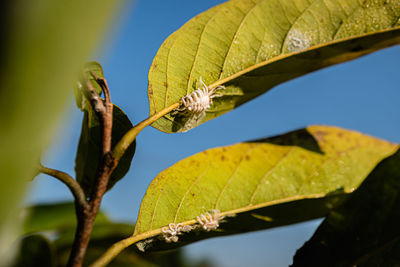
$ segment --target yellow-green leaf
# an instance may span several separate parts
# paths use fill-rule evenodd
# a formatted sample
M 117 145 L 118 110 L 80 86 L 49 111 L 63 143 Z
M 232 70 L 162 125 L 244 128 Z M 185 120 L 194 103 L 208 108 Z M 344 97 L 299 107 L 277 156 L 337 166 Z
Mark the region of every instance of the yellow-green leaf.
M 161 229 L 171 223 L 189 225 L 196 228 L 179 236 L 178 245 L 211 236 L 231 234 L 285 225 L 324 216 L 332 208 L 342 201 L 349 193 L 353 192 L 376 165 L 381 160 L 395 152 L 397 145 L 352 131 L 326 126 L 312 126 L 276 137 L 207 150 L 185 159 L 160 173 L 150 185 L 142 202 L 135 230 L 136 235 L 141 234 L 147 238 L 162 233 Z M 208 232 L 199 227 L 196 217 L 213 210 L 218 210 L 223 219 L 216 230 Z M 170 246 L 160 237 L 144 244 L 148 246 L 158 243 L 154 247 L 161 249 Z
M 400 43 L 400 0 L 313 0 L 233 0 L 217 6 L 195 17 L 170 36 L 159 49 L 150 69 L 148 91 L 151 115 L 176 102 L 199 87 L 200 76 L 211 87 L 223 84 L 227 89 L 218 91 L 222 96 L 213 99 L 213 103 L 204 116 L 174 115 L 168 114 L 154 123 L 154 127 L 165 132 L 175 132 L 186 131 L 206 121 L 225 113 L 267 91 L 278 84 L 330 65 L 350 60 L 383 48 Z

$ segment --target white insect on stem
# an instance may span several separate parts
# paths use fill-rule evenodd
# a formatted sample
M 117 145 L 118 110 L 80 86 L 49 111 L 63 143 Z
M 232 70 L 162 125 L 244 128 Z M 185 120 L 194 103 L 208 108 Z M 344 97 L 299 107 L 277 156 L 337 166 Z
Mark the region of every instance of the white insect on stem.
M 206 85 L 201 76 L 199 80 L 200 85 L 198 89 L 187 95 L 181 98 L 182 106 L 175 110 L 178 111 L 182 111 L 187 110 L 193 113 L 201 113 L 209 109 L 213 98 L 220 97 L 223 95 L 219 94 L 215 94 L 216 90 L 225 89 L 225 86 L 218 86 L 214 88 L 211 88 Z
M 139 251 L 144 252 L 145 252 L 146 248 L 153 242 L 154 242 L 154 239 L 152 238 L 147 239 L 142 241 L 139 241 L 136 245 Z
M 204 230 L 208 231 L 217 229 L 219 227 L 219 223 L 221 222 L 224 217 L 225 216 L 221 216 L 219 210 L 214 210 L 214 209 L 209 212 L 207 212 L 196 217 L 197 222 L 198 222 L 203 229 Z
M 179 223 L 175 225 L 174 223 L 171 223 L 167 226 L 169 227 L 164 227 L 160 230 L 163 232 L 163 236 L 166 242 L 169 243 L 173 242 L 177 242 L 179 238 L 178 235 L 180 235 L 183 230 L 183 226 L 182 223 Z

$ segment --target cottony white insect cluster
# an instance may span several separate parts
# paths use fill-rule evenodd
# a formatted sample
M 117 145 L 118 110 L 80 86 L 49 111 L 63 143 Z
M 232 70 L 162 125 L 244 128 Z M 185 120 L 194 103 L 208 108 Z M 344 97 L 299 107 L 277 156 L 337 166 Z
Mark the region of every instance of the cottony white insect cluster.
M 177 242 L 179 238 L 178 237 L 179 234 L 181 234 L 181 230 L 183 226 L 182 223 L 179 223 L 175 225 L 174 223 L 171 223 L 167 226 L 169 227 L 164 227 L 160 230 L 163 232 L 163 236 L 166 242 L 168 243 L 173 242 Z
M 168 226 L 161 229 L 162 233 L 162 238 L 168 243 L 174 242 L 178 242 L 179 238 L 178 236 L 183 234 L 185 232 L 189 232 L 196 229 L 201 228 L 202 230 L 209 231 L 217 229 L 224 216 L 221 216 L 219 210 L 212 210 L 209 212 L 203 213 L 196 217 L 198 224 L 194 225 L 184 225 L 181 223 L 176 224 L 171 222 Z M 145 246 L 141 246 L 143 250 Z M 146 245 L 148 244 L 143 244 Z
M 214 210 L 214 209 L 209 212 L 207 212 L 196 217 L 197 222 L 200 224 L 203 229 L 204 230 L 208 231 L 217 229 L 219 227 L 219 223 L 221 222 L 224 217 L 219 214 L 221 213 L 217 210 Z
M 200 87 L 188 95 L 181 98 L 182 104 L 183 106 L 175 110 L 178 111 L 182 111 L 187 110 L 194 113 L 200 113 L 205 111 L 209 108 L 212 103 L 212 99 L 216 97 L 221 97 L 221 94 L 215 94 L 216 90 L 225 89 L 224 85 L 213 88 L 208 87 L 203 81 L 201 76 L 199 80 Z
M 171 223 L 167 226 L 169 227 L 163 227 L 161 230 L 163 234 L 163 237 L 167 243 L 173 242 L 177 242 L 179 238 L 178 235 L 180 235 L 184 232 L 188 232 L 192 230 L 193 228 L 192 226 L 186 225 L 185 226 L 181 223 L 175 224 L 176 223 Z

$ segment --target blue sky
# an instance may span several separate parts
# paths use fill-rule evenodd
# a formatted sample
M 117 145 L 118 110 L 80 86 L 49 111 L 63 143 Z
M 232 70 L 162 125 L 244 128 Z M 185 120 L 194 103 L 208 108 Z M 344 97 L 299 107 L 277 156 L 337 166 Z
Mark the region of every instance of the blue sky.
M 166 134 L 148 126 L 137 138 L 137 149 L 131 169 L 125 178 L 114 187 L 105 197 L 103 207 L 114 219 L 132 222 L 136 220 L 141 200 L 150 182 L 159 172 L 180 160 L 205 149 L 278 134 L 314 124 L 333 125 L 356 130 L 395 142 L 400 142 L 399 104 L 400 94 L 398 78 L 398 60 L 400 56 L 400 45 L 377 52 L 354 61 L 334 66 L 285 83 L 239 108 L 184 134 Z M 103 66 L 106 77 L 111 88 L 112 101 L 123 109 L 135 124 L 148 116 L 147 82 L 147 74 L 154 56 L 165 38 L 192 17 L 223 1 L 212 0 L 194 1 L 175 0 L 163 1 L 139 1 L 124 10 L 119 17 L 116 25 L 108 36 L 101 50 L 90 59 L 100 61 Z M 296 225 L 229 237 L 210 239 L 187 246 L 185 249 L 189 256 L 196 259 L 209 258 L 222 267 L 256 266 L 288 266 L 294 253 L 312 234 L 320 221 L 317 220 Z M 47 166 L 74 173 L 74 157 L 80 132 L 81 114 L 75 107 L 71 90 L 70 108 L 66 113 L 63 124 L 60 128 L 58 137 L 43 158 Z M 67 189 L 56 180 L 40 175 L 36 180 L 27 202 L 32 203 L 60 201 L 72 199 Z

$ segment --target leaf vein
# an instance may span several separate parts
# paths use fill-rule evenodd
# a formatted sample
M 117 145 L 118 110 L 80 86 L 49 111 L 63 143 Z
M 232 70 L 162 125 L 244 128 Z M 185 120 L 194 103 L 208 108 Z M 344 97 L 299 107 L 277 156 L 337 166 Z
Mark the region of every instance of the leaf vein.
M 254 190 L 249 202 L 249 206 L 253 205 L 253 201 L 257 191 L 258 191 L 262 184 L 262 183 L 266 177 L 282 163 L 289 155 L 290 154 L 294 151 L 295 146 L 293 146 L 287 153 L 283 155 L 281 159 L 270 169 L 266 171 L 266 172 L 263 176 L 259 181 L 255 189 Z
M 259 3 L 254 3 L 253 1 L 254 6 L 248 11 L 242 19 L 239 25 L 236 30 L 231 42 L 230 41 L 229 47 L 225 55 L 223 63 L 221 69 L 220 75 L 218 79 L 219 80 L 220 80 L 224 72 L 223 71 L 227 62 L 227 59 L 232 47 L 232 45 L 245 21 L 248 16 L 252 11 L 253 9 L 259 5 L 262 1 L 257 2 Z
M 223 188 L 218 196 L 216 200 L 215 207 L 216 210 L 217 208 L 219 203 L 222 198 L 222 196 L 224 193 L 229 184 L 233 181 L 232 180 L 236 173 L 239 168 L 239 167 L 243 161 L 244 158 L 252 151 L 256 148 L 262 145 L 263 144 L 258 144 L 253 147 L 250 147 L 243 155 L 240 160 L 236 166 L 235 170 L 233 172 L 230 176 Z
M 219 12 L 215 12 L 208 20 L 205 24 L 201 32 L 198 44 L 197 45 L 195 56 L 190 70 L 189 72 L 189 76 L 188 80 L 187 85 L 186 95 L 189 94 L 190 83 L 193 72 L 199 53 L 199 49 L 203 39 L 203 36 L 206 31 L 206 29 L 208 25 L 217 14 L 219 14 Z
M 180 202 L 176 211 L 174 219 L 174 223 L 175 223 L 183 203 L 186 197 L 195 184 L 199 181 L 202 176 L 203 178 L 204 173 L 209 169 L 209 163 L 204 169 L 192 183 L 188 189 L 186 191 Z

